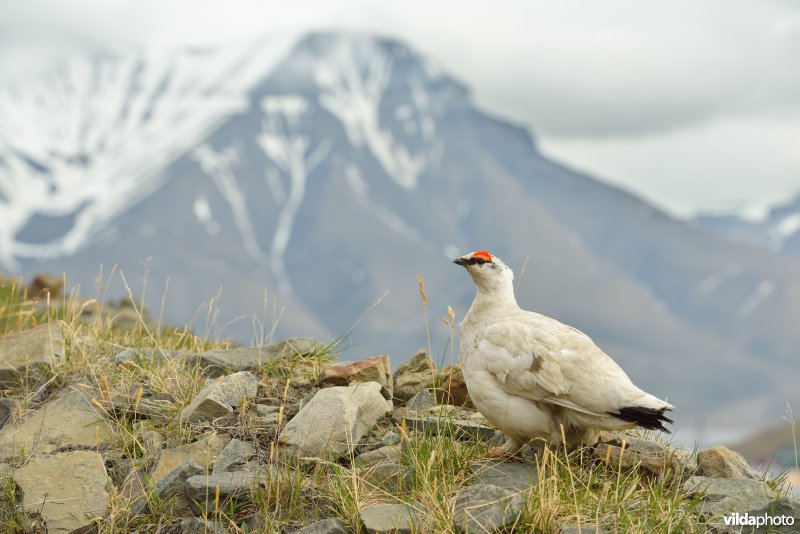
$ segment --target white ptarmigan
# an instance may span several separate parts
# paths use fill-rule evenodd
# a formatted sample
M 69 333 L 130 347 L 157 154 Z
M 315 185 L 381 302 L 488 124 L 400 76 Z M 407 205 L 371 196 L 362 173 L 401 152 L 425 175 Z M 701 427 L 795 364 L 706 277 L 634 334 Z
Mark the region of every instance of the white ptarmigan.
M 662 425 L 673 422 L 664 413 L 674 407 L 636 387 L 626 373 L 587 336 L 578 330 L 546 316 L 519 308 L 514 295 L 512 270 L 499 259 L 483 249 L 455 259 L 454 263 L 464 266 L 477 286 L 477 294 L 461 325 L 459 341 L 462 371 L 471 400 L 488 421 L 506 435 L 507 441 L 497 452 L 513 455 L 529 440 L 538 438 L 558 445 L 565 439 L 566 445 L 595 444 L 601 431 L 620 430 L 637 426 L 670 432 Z

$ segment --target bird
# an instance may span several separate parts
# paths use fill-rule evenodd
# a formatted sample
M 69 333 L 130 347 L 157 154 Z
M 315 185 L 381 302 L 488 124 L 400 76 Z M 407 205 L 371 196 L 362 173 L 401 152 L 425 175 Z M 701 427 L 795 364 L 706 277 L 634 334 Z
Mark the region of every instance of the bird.
M 506 437 L 506 443 L 492 451 L 495 456 L 512 456 L 518 454 L 526 443 L 538 439 L 540 444 L 570 447 L 596 444 L 604 433 L 638 427 L 669 432 L 664 424 L 674 422 L 664 414 L 674 409 L 672 405 L 638 388 L 618 364 L 581 331 L 544 315 L 523 309 L 517 303 L 513 288 L 514 272 L 498 257 L 485 250 L 478 250 L 452 260 L 456 264 L 464 267 L 477 287 L 477 295 L 460 325 L 459 348 L 461 368 L 470 399 L 479 412 Z

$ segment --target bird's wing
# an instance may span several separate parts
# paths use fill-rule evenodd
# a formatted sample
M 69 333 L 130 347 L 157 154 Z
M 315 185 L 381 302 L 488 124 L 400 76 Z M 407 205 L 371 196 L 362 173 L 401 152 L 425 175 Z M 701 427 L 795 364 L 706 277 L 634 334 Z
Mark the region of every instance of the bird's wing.
M 615 362 L 597 347 L 588 336 L 553 319 L 531 312 L 523 312 L 492 324 L 486 327 L 478 348 L 486 369 L 494 374 L 501 387 L 508 393 L 532 400 L 561 406 L 586 414 L 600 416 L 626 405 L 627 398 L 642 393 Z

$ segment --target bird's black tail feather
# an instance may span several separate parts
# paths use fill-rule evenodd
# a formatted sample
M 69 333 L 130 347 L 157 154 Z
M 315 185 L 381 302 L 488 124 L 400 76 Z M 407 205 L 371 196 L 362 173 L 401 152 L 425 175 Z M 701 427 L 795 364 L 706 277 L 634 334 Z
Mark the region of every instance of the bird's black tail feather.
M 659 430 L 668 433 L 671 431 L 664 427 L 664 423 L 673 423 L 673 421 L 664 415 L 667 408 L 658 409 L 632 406 L 620 409 L 618 413 L 612 413 L 610 414 L 622 420 L 634 423 L 638 426 L 648 429 Z

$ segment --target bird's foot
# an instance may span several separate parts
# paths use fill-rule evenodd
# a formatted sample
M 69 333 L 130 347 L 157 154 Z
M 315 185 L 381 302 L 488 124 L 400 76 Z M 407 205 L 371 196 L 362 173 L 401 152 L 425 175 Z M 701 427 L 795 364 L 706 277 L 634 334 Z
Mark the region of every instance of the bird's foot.
M 503 445 L 490 448 L 487 454 L 490 458 L 494 458 L 506 460 L 513 459 L 521 452 L 524 442 L 521 441 L 515 438 L 509 437 Z

